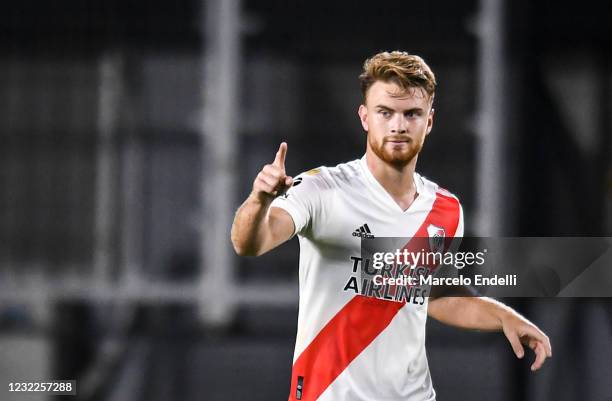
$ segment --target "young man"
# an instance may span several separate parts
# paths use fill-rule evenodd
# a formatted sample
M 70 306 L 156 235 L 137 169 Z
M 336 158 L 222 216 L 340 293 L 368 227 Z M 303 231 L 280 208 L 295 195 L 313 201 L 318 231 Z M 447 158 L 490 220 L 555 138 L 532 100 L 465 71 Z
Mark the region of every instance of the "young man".
M 237 212 L 232 229 L 232 242 L 238 255 L 262 255 L 297 234 L 300 242 L 299 286 L 300 292 L 298 327 L 289 400 L 363 401 L 386 400 L 435 400 L 435 394 L 430 377 L 425 351 L 425 327 L 427 315 L 447 324 L 463 328 L 503 331 L 518 358 L 524 355 L 523 343 L 537 354 L 531 370 L 537 370 L 552 353 L 549 338 L 533 324 L 507 306 L 488 298 L 468 297 L 424 298 L 423 302 L 398 302 L 362 295 L 356 285 L 346 284 L 354 273 L 362 237 L 427 237 L 432 226 L 449 238 L 463 236 L 463 214 L 457 198 L 415 172 L 418 155 L 433 125 L 434 111 L 432 107 L 436 83 L 433 72 L 420 57 L 403 52 L 381 52 L 367 60 L 360 78 L 364 102 L 358 109 L 360 121 L 367 134 L 366 155 L 360 159 L 330 167 L 323 167 L 308 171 L 293 179 L 285 171 L 286 143 L 282 143 L 272 164 L 265 165 L 255 179 L 252 192 Z

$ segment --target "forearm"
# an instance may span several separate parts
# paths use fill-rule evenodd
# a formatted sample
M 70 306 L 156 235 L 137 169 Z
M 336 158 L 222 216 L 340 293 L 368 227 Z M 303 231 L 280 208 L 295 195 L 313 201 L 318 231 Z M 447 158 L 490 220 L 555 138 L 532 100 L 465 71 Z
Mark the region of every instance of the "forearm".
M 509 307 L 493 299 L 484 297 L 442 297 L 431 300 L 429 304 L 429 315 L 442 323 L 461 328 L 470 329 L 492 331 L 498 331 L 502 329 L 503 325 L 503 320 L 511 316 L 521 316 Z
M 493 331 L 502 331 L 510 343 L 514 352 L 518 358 L 523 358 L 524 354 L 523 344 L 532 349 L 537 356 L 531 367 L 532 371 L 538 370 L 542 365 L 547 357 L 552 357 L 552 349 L 549 338 L 536 326 L 511 308 L 490 298 L 482 297 L 440 297 L 430 299 L 428 306 L 428 314 L 440 322 L 460 328 Z
M 263 199 L 251 194 L 240 207 L 237 211 L 234 220 L 231 231 L 231 239 L 236 253 L 242 256 L 256 256 L 262 253 L 262 249 L 266 241 L 266 231 L 267 217 L 272 199 Z

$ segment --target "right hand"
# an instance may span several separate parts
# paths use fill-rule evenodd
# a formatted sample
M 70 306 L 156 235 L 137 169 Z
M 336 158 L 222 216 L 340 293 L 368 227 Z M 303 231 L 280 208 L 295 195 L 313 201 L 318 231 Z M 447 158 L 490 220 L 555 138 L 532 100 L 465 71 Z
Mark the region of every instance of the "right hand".
M 290 188 L 293 182 L 293 178 L 286 175 L 285 166 L 285 159 L 287 151 L 287 142 L 282 142 L 276 154 L 274 161 L 270 164 L 265 165 L 254 180 L 252 195 L 260 200 L 271 199 L 284 193 L 288 189 Z

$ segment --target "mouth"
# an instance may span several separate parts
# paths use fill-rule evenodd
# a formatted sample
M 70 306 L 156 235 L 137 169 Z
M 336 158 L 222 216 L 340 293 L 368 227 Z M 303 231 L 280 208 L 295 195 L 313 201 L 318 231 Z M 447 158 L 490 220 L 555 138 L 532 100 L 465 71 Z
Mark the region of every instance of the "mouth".
M 412 142 L 410 138 L 389 138 L 391 139 L 387 139 L 384 141 L 390 143 L 395 144 L 399 144 Z

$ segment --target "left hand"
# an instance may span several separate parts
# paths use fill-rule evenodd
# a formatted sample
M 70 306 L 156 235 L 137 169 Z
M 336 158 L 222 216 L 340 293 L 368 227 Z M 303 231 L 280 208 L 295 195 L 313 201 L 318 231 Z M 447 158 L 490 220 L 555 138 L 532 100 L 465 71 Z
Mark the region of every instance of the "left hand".
M 524 349 L 523 344 L 526 345 L 534 351 L 536 358 L 531 366 L 531 370 L 535 371 L 541 368 L 547 357 L 552 357 L 552 350 L 549 338 L 535 325 L 523 317 L 514 312 L 506 315 L 502 320 L 502 328 L 505 335 L 509 341 L 512 347 L 514 352 L 519 359 L 522 359 L 524 355 Z

